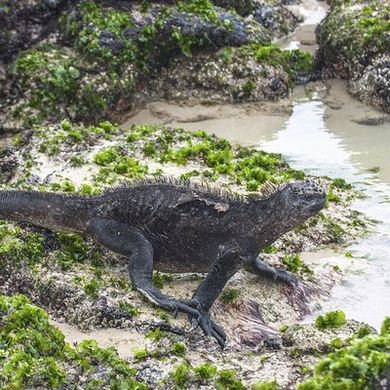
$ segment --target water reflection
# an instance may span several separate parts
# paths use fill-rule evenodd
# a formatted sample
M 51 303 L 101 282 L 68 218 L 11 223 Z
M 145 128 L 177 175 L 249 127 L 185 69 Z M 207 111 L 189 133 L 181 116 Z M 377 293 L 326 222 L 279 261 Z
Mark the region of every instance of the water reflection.
M 332 291 L 332 296 L 323 306 L 322 311 L 341 309 L 351 318 L 364 321 L 378 328 L 385 315 L 390 315 L 390 205 L 389 200 L 390 190 L 387 158 L 390 154 L 390 131 L 385 125 L 373 126 L 360 125 L 352 120 L 351 113 L 356 113 L 356 106 L 348 106 L 349 97 L 342 110 L 329 110 L 322 101 L 298 101 L 285 127 L 276 132 L 271 140 L 258 142 L 258 146 L 269 151 L 283 153 L 293 167 L 315 174 L 343 178 L 354 183 L 368 197 L 355 202 L 354 207 L 380 222 L 376 227 L 376 233 L 344 249 L 353 253 L 355 259 L 351 260 L 351 267 L 356 270 L 347 274 L 345 280 Z M 385 172 L 381 175 L 368 173 L 367 169 L 373 166 L 380 166 Z M 361 103 L 354 102 L 358 107 Z M 311 318 L 319 314 L 315 313 Z

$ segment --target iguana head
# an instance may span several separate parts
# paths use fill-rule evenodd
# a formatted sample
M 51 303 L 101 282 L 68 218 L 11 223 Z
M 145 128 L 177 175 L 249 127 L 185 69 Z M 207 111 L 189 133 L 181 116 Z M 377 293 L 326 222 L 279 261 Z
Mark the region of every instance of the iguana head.
M 314 215 L 324 207 L 326 202 L 326 192 L 327 186 L 324 181 L 316 179 L 306 179 L 308 180 L 291 182 L 285 185 L 284 189 L 281 190 L 281 201 L 285 203 L 287 214 L 292 218 L 296 218 L 300 223 L 305 221 L 308 218 Z
M 265 201 L 260 203 L 267 216 L 265 220 L 262 220 L 264 227 L 269 233 L 269 237 L 267 241 L 275 239 L 284 233 L 303 223 L 309 218 L 319 212 L 325 206 L 326 200 L 326 192 L 327 186 L 325 182 L 317 179 L 308 179 L 301 181 L 289 182 L 279 188 L 270 195 Z

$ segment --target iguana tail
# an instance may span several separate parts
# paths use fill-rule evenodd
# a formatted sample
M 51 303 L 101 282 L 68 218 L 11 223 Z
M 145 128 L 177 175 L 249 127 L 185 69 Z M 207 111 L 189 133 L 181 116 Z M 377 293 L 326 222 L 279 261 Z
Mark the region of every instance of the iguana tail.
M 27 222 L 39 226 L 55 230 L 81 232 L 86 231 L 87 223 L 91 216 L 93 197 L 86 197 L 57 193 L 48 193 L 33 191 L 25 191 L 7 190 L 5 191 L 0 191 L 0 219 L 21 222 Z

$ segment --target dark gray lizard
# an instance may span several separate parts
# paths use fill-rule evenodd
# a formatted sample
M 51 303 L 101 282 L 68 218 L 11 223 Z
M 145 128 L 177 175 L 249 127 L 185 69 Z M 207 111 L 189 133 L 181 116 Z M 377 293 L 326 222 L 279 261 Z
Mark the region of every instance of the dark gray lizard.
M 229 279 L 244 265 L 250 265 L 266 276 L 289 283 L 295 283 L 295 277 L 287 272 L 269 267 L 259 257 L 260 250 L 270 244 L 282 235 L 318 212 L 325 205 L 326 193 L 323 183 L 313 180 L 299 181 L 285 184 L 267 196 L 243 198 L 170 179 L 157 179 L 153 181 L 136 182 L 107 190 L 101 195 L 87 197 L 75 195 L 10 190 L 0 192 L 0 218 L 15 221 L 26 222 L 54 230 L 83 233 L 91 237 L 97 242 L 114 252 L 128 258 L 130 276 L 133 286 L 152 302 L 165 309 L 189 314 L 193 323 L 200 326 L 205 334 L 215 337 L 221 346 L 225 345 L 226 336 L 222 329 L 210 318 L 209 310 Z M 179 300 L 162 294 L 152 283 L 153 268 L 165 272 L 208 272 L 206 277 L 196 290 L 191 300 Z

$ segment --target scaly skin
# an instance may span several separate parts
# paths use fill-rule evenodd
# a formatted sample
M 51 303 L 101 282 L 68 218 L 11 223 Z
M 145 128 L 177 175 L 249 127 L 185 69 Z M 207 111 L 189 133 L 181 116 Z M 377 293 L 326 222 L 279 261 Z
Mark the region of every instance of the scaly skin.
M 226 337 L 222 329 L 210 319 L 209 310 L 229 279 L 242 267 L 249 264 L 260 273 L 274 280 L 295 284 L 297 279 L 288 272 L 274 269 L 265 264 L 258 256 L 262 248 L 270 244 L 282 235 L 315 214 L 324 207 L 326 198 L 325 187 L 318 182 L 308 180 L 285 184 L 266 197 L 254 198 L 240 198 L 173 180 L 161 179 L 155 181 L 136 182 L 129 185 L 113 188 L 98 196 L 85 197 L 74 195 L 35 192 L 7 191 L 0 192 L 0 218 L 10 220 L 27 222 L 54 230 L 84 233 L 112 251 L 128 258 L 130 277 L 134 287 L 155 304 L 165 309 L 187 313 L 201 327 L 205 334 L 213 336 L 222 347 L 225 343 Z M 169 272 L 208 272 L 207 276 L 197 289 L 191 300 L 178 300 L 161 293 L 152 283 L 153 269 Z

